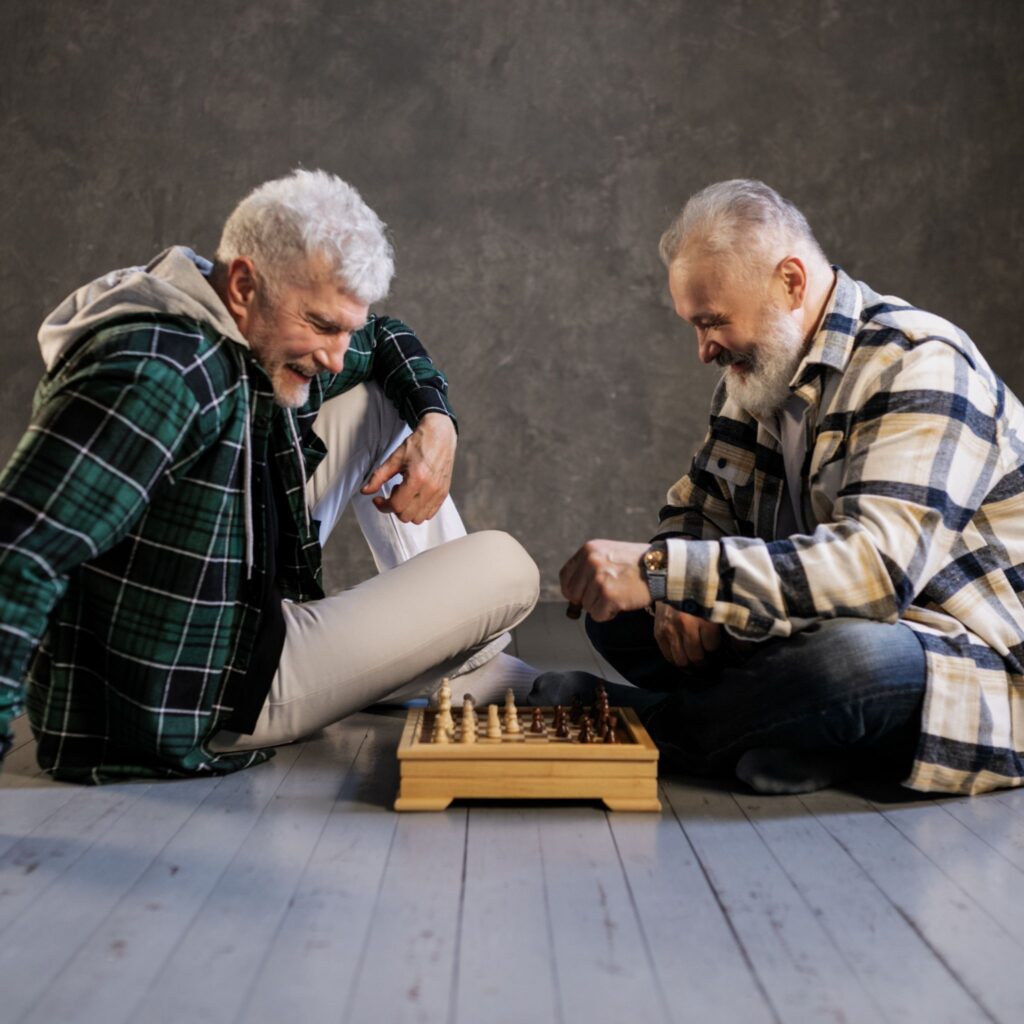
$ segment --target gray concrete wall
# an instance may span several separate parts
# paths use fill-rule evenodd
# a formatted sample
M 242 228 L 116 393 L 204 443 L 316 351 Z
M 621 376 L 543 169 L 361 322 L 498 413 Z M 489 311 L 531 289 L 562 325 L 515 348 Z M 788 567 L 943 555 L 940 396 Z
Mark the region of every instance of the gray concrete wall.
M 1017 308 L 1024 224 L 1024 144 L 1024 5 L 1016 0 L 792 0 L 788 3 L 696 0 L 422 0 L 269 0 L 166 4 L 148 0 L 5 0 L 0 9 L 0 181 L 0 305 L 3 311 L 5 371 L 0 377 L 0 462 L 21 437 L 40 366 L 33 336 L 39 319 L 72 287 L 111 267 L 142 261 L 169 243 L 189 243 L 209 254 L 232 204 L 254 184 L 299 165 L 328 168 L 356 184 L 394 231 L 399 277 L 384 309 L 414 324 L 450 378 L 463 429 L 455 492 L 470 527 L 510 529 L 536 555 L 551 597 L 559 564 L 587 536 L 647 537 L 666 488 L 683 470 L 702 433 L 714 373 L 698 365 L 692 333 L 672 316 L 655 248 L 658 235 L 688 194 L 712 180 L 749 175 L 767 180 L 803 208 L 831 257 L 856 276 L 944 314 L 970 332 L 1014 390 L 1024 392 Z M 329 580 L 337 587 L 369 572 L 360 541 L 347 537 L 329 552 Z

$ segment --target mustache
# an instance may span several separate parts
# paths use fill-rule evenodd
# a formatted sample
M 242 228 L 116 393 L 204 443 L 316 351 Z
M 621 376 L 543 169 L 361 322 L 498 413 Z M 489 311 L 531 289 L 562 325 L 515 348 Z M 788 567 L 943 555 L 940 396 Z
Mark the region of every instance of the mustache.
M 291 362 L 283 364 L 288 368 L 301 374 L 306 377 L 311 378 L 317 375 L 319 370 L 315 365 L 309 366 L 305 366 L 300 363 Z
M 715 357 L 715 362 L 718 367 L 724 368 L 734 364 L 756 368 L 756 361 L 752 355 L 742 356 L 724 349 Z

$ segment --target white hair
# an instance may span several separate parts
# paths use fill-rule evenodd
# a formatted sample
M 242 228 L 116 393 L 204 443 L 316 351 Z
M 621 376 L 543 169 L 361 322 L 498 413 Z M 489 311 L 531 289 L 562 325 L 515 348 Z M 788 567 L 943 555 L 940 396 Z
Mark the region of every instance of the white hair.
M 328 272 L 354 297 L 368 305 L 386 297 L 394 271 L 393 251 L 385 233 L 385 225 L 363 200 L 355 188 L 333 175 L 321 170 L 296 170 L 288 176 L 259 185 L 237 205 L 226 221 L 215 257 L 225 267 L 233 259 L 246 257 L 252 260 L 259 278 L 273 295 L 280 280 L 301 280 L 311 274 L 311 260 L 325 260 Z
M 683 253 L 734 259 L 749 276 L 791 253 L 794 246 L 812 258 L 828 262 L 803 213 L 763 182 L 746 179 L 733 179 L 708 186 L 691 197 L 660 239 L 659 253 L 664 264 L 670 267 Z

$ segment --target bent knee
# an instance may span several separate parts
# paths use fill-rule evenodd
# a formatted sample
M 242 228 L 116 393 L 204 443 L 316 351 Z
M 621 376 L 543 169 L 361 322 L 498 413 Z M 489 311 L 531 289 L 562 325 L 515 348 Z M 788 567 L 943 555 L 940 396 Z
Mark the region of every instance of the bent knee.
M 496 530 L 486 530 L 470 534 L 463 540 L 474 546 L 473 557 L 483 576 L 487 577 L 504 595 L 527 610 L 531 610 L 539 599 L 540 577 L 538 566 L 522 545 L 507 532 Z

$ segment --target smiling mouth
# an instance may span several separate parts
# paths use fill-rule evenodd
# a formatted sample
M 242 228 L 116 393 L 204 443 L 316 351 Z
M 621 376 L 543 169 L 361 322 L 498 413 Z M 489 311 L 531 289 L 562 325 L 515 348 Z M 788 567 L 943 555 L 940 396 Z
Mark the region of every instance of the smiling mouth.
M 309 383 L 316 374 L 315 372 L 308 372 L 299 367 L 287 363 L 284 368 L 290 372 L 295 377 L 304 383 Z

